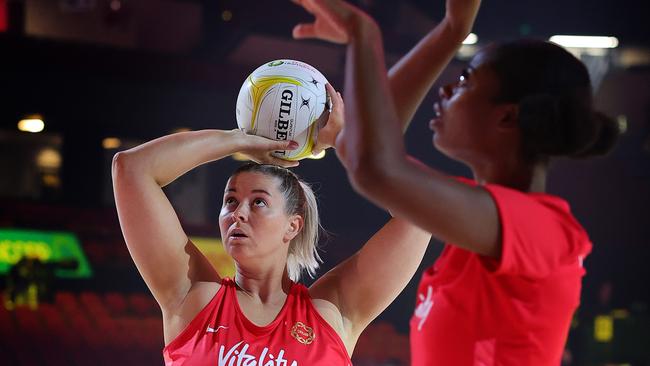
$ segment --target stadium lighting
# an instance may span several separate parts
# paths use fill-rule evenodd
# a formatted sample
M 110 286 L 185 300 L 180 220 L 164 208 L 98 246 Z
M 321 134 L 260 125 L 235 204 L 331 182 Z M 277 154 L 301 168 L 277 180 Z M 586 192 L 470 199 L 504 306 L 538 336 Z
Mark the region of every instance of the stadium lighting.
M 616 119 L 618 126 L 619 132 L 620 134 L 624 134 L 627 131 L 628 127 L 628 123 L 627 116 L 623 115 L 619 115 Z
M 462 44 L 467 45 L 472 45 L 477 43 L 478 39 L 477 35 L 474 33 L 470 33 L 465 39 L 462 43 Z
M 116 149 L 120 147 L 121 145 L 121 141 L 119 138 L 111 137 L 107 137 L 102 140 L 102 145 L 104 149 Z
M 556 35 L 548 39 L 552 42 L 567 48 L 599 48 L 603 49 L 608 48 L 616 48 L 618 45 L 618 40 L 616 37 L 596 36 L 578 36 L 560 35 Z
M 44 127 L 44 121 L 39 117 L 32 117 L 23 119 L 18 122 L 17 126 L 20 131 L 26 132 L 37 133 L 43 131 Z
M 232 20 L 233 15 L 232 11 L 228 10 L 224 10 L 221 15 L 222 19 L 224 22 L 228 22 Z
M 62 163 L 62 158 L 60 154 L 56 149 L 48 148 L 43 148 L 38 154 L 36 158 L 37 166 L 43 169 L 51 169 L 55 170 L 60 168 Z

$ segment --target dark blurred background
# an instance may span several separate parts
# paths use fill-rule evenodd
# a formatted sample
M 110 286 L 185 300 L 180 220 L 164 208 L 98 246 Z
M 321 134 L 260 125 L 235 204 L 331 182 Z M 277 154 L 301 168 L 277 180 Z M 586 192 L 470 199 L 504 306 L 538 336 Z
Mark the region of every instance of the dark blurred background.
M 319 42 L 293 41 L 290 36 L 293 25 L 311 18 L 289 1 L 195 0 L 0 0 L 0 282 L 5 290 L 0 315 L 0 351 L 7 357 L 0 365 L 45 364 L 160 364 L 163 344 L 159 311 L 129 258 L 116 219 L 110 177 L 110 159 L 118 151 L 175 131 L 206 128 L 235 129 L 235 101 L 243 79 L 260 64 L 278 58 L 299 59 L 319 69 L 338 90 L 343 89 L 344 48 Z M 590 69 L 597 107 L 616 119 L 623 133 L 618 146 L 609 156 L 587 161 L 557 160 L 550 175 L 549 192 L 565 197 L 593 240 L 594 250 L 587 259 L 582 304 L 573 322 L 564 365 L 649 364 L 650 324 L 648 320 L 650 253 L 650 25 L 642 0 L 485 1 L 474 28 L 478 43 L 464 46 L 440 78 L 440 84 L 452 81 L 477 49 L 491 42 L 527 37 L 546 39 L 557 34 L 611 36 L 618 38 L 617 48 L 571 48 Z M 353 192 L 334 153 L 330 152 L 321 160 L 305 160 L 296 171 L 317 189 L 323 225 L 331 234 L 323 244 L 324 272 L 359 249 L 360 245 L 387 220 L 388 215 Z M 165 188 L 189 235 L 218 238 L 217 218 L 224 184 L 231 171 L 241 163 L 230 158 L 198 168 Z M 414 308 L 415 292 L 421 270 L 432 264 L 443 245 L 434 240 L 418 273 L 400 297 L 379 318 L 361 340 L 354 357 L 357 365 L 408 365 L 408 321 Z M 388 66 L 392 65 L 444 16 L 445 1 L 383 1 L 361 0 L 354 2 L 376 17 L 384 32 Z M 450 174 L 467 176 L 470 171 L 433 150 L 428 125 L 436 92 L 432 92 L 424 102 L 405 137 L 410 154 Z M 40 250 L 33 235 L 61 232 L 74 236 L 79 250 L 55 257 L 57 238 Z M 39 133 L 18 130 L 22 119 L 42 120 L 44 127 Z M 32 284 L 44 281 L 24 278 L 36 268 L 43 268 L 47 290 Z M 12 301 L 18 282 L 27 282 L 22 300 Z M 86 264 L 91 269 L 82 275 L 65 276 L 65 267 L 79 274 Z

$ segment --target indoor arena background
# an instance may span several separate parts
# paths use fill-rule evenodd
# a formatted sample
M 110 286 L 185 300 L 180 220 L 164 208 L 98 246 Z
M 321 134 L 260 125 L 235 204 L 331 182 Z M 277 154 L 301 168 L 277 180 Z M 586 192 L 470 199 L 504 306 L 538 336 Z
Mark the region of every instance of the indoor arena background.
M 128 255 L 116 218 L 110 175 L 111 157 L 118 151 L 171 132 L 186 129 L 235 128 L 235 100 L 243 79 L 260 64 L 278 58 L 298 59 L 316 66 L 338 90 L 343 88 L 344 48 L 320 42 L 292 41 L 291 28 L 310 17 L 289 1 L 195 0 L 0 0 L 0 290 L 0 365 L 162 365 L 162 315 Z M 571 48 L 590 68 L 597 108 L 616 118 L 623 133 L 617 148 L 607 157 L 582 162 L 558 160 L 551 169 L 549 192 L 565 197 L 595 243 L 587 261 L 581 305 L 572 324 L 563 363 L 567 365 L 650 365 L 650 322 L 648 316 L 650 263 L 650 29 L 640 1 L 568 1 L 501 0 L 484 2 L 474 28 L 477 43 L 464 45 L 440 79 L 440 84 L 454 80 L 476 49 L 489 43 L 523 37 L 545 39 L 561 34 L 617 37 L 616 48 Z M 296 172 L 316 187 L 324 227 L 329 233 L 323 243 L 321 274 L 356 251 L 389 215 L 354 193 L 334 153 L 329 152 L 322 160 L 304 160 Z M 217 220 L 225 180 L 240 161 L 226 159 L 194 170 L 165 189 L 186 229 L 217 266 L 228 272 L 231 265 L 220 248 Z M 355 365 L 409 365 L 408 322 L 414 307 L 416 287 L 421 271 L 432 263 L 443 247 L 434 240 L 418 272 L 404 292 L 362 335 L 353 358 Z M 444 0 L 394 1 L 362 0 L 355 2 L 377 18 L 384 33 L 389 67 L 444 16 Z M 406 136 L 408 151 L 416 157 L 451 174 L 467 176 L 470 172 L 433 150 L 428 125 L 436 92 L 431 92 L 419 110 Z

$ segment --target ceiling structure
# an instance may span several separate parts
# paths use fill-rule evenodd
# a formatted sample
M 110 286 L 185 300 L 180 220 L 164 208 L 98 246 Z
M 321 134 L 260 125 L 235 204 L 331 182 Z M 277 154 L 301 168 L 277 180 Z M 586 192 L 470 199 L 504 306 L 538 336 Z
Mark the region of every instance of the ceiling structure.
M 9 30 L 0 34 L 0 52 L 3 56 L 0 77 L 4 79 L 9 100 L 16 99 L 12 116 L 8 111 L 0 112 L 3 123 L 13 124 L 20 114 L 39 112 L 38 92 L 31 89 L 63 88 L 93 88 L 86 83 L 104 81 L 143 85 L 182 85 L 186 88 L 201 88 L 231 96 L 246 75 L 259 64 L 275 58 L 291 58 L 300 59 L 316 66 L 336 85 L 341 84 L 345 48 L 316 41 L 295 41 L 290 38 L 291 29 L 297 22 L 309 20 L 311 16 L 289 1 L 171 0 L 27 0 L 21 2 L 1 1 L 8 15 Z M 650 63 L 650 39 L 647 25 L 638 9 L 641 1 L 556 1 L 509 0 L 484 3 L 473 31 L 479 36 L 479 46 L 490 42 L 525 37 L 547 38 L 555 34 L 605 35 L 619 37 L 621 48 L 612 54 L 621 55 L 636 51 L 630 58 L 633 64 L 645 67 Z M 384 32 L 388 65 L 403 54 L 444 15 L 444 0 L 437 3 L 422 0 L 402 1 L 361 0 L 356 3 L 377 18 Z M 122 127 L 119 121 L 112 122 L 121 133 L 128 134 L 134 125 L 128 118 Z

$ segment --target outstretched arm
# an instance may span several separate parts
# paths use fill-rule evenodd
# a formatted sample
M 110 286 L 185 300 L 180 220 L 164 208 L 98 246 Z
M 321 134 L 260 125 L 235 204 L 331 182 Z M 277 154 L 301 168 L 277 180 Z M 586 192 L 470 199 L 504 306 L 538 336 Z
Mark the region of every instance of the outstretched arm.
M 345 87 L 344 97 L 346 104 L 345 118 L 346 124 L 336 141 L 337 154 L 345 166 L 351 181 L 356 190 L 377 205 L 433 234 L 438 239 L 481 254 L 496 257 L 500 254 L 500 223 L 495 203 L 491 196 L 483 189 L 462 184 L 408 157 L 401 134 L 402 125 L 399 120 L 399 114 L 393 98 L 385 67 L 381 33 L 376 23 L 366 14 L 351 5 L 339 0 L 301 0 L 300 4 L 317 17 L 315 22 L 307 28 L 318 38 L 347 44 Z
M 163 187 L 194 167 L 229 155 L 238 151 L 246 151 L 265 160 L 265 153 L 277 149 L 286 149 L 289 143 L 272 141 L 255 136 L 246 135 L 240 131 L 203 130 L 179 133 L 162 137 L 115 155 L 112 168 L 114 194 L 121 227 L 129 251 L 141 275 L 164 311 L 177 309 L 194 283 L 198 281 L 218 281 L 219 277 L 212 267 L 185 234 L 171 204 L 162 190 Z
M 388 72 L 388 79 L 390 91 L 394 102 L 399 122 L 404 130 L 407 128 L 418 108 L 440 74 L 452 59 L 471 30 L 480 6 L 480 0 L 446 0 L 446 16 L 439 24 L 417 43 L 417 45 L 398 61 Z
M 366 326 L 391 304 L 412 278 L 421 262 L 431 237 L 427 232 L 402 219 L 393 218 L 382 228 L 355 254 L 341 263 L 321 277 L 311 286 L 310 293 L 314 299 L 324 299 L 332 303 L 340 311 L 345 332 L 342 338 L 351 351 L 357 339 Z

